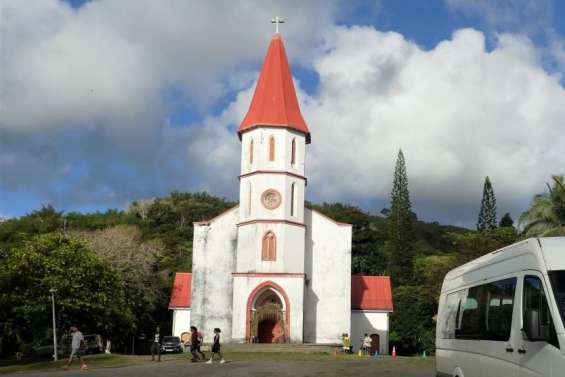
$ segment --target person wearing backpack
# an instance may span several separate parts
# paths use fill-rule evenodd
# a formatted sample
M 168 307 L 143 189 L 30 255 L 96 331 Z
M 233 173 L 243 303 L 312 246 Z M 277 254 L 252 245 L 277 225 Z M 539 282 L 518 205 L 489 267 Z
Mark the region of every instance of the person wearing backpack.
M 198 353 L 202 358 L 204 361 L 205 357 L 205 356 L 200 349 L 200 344 L 199 333 L 196 327 L 195 326 L 191 326 L 190 328 L 191 332 L 191 338 L 190 351 L 192 355 L 191 361 L 193 362 L 197 362 L 199 358 Z

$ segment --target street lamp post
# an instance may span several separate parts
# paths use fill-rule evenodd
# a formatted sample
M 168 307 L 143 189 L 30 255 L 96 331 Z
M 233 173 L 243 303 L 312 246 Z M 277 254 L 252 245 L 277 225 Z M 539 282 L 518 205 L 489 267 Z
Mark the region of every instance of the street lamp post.
M 57 361 L 58 359 L 57 337 L 56 330 L 56 325 L 55 304 L 55 299 L 54 295 L 57 290 L 52 288 L 48 291 L 51 293 L 52 305 L 52 311 L 53 331 L 53 332 L 54 354 L 53 352 L 54 361 Z

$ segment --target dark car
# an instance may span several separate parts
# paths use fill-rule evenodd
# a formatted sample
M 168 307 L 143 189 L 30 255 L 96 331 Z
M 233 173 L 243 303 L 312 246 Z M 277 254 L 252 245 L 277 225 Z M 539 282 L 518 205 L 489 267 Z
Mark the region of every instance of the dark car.
M 165 336 L 162 338 L 161 347 L 161 351 L 165 353 L 166 352 L 171 352 L 178 353 L 183 352 L 183 346 L 179 337 L 175 336 Z
M 104 352 L 104 349 L 101 335 L 97 334 L 92 334 L 88 335 L 84 335 L 84 340 L 86 348 L 85 347 L 85 352 L 88 353 L 100 353 Z

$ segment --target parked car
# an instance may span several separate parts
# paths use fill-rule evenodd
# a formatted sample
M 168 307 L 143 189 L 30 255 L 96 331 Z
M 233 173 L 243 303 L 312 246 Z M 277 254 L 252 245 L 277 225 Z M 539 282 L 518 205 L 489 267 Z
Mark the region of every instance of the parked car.
M 86 344 L 86 347 L 85 352 L 94 354 L 95 353 L 100 353 L 104 352 L 104 349 L 101 335 L 97 334 L 91 334 L 89 335 L 84 335 L 84 340 Z
M 170 352 L 179 353 L 183 352 L 183 346 L 179 337 L 177 336 L 164 336 L 161 343 L 161 350 L 163 353 Z

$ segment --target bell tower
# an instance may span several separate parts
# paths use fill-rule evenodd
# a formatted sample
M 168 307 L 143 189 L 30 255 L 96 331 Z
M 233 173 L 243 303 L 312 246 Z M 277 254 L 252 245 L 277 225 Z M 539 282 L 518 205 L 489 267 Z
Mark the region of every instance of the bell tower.
M 249 109 L 238 130 L 241 147 L 240 199 L 234 284 L 234 308 L 243 305 L 243 300 L 247 299 L 246 319 L 238 317 L 234 309 L 234 322 L 242 321 L 246 323 L 246 334 L 234 332 L 234 339 L 244 338 L 249 341 L 257 335 L 258 327 L 256 315 L 260 316 L 256 297 L 261 297 L 262 290 L 271 289 L 282 304 L 279 318 L 289 318 L 280 320 L 281 337 L 286 341 L 301 342 L 303 338 L 302 330 L 305 272 L 306 229 L 304 215 L 304 196 L 306 184 L 305 169 L 305 149 L 310 140 L 310 133 L 301 113 L 281 35 L 277 33 L 271 39 L 252 100 Z

